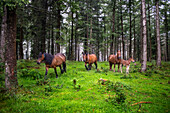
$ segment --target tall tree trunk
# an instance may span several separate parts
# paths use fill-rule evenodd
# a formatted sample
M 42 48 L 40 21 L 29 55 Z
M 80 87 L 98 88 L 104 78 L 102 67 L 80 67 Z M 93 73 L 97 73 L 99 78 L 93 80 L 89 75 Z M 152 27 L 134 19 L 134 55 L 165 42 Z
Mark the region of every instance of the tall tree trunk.
M 5 59 L 5 55 L 4 57 L 5 51 L 5 38 L 7 27 L 7 22 L 6 24 L 7 20 L 7 10 L 4 4 L 3 9 L 3 14 L 4 14 L 2 18 L 1 32 L 1 43 L 0 56 L 0 58 L 1 56 L 0 61 L 4 63 Z
M 90 39 L 92 39 L 92 18 L 91 16 L 90 23 Z M 89 53 L 92 53 L 92 42 L 90 40 L 90 46 L 89 44 L 90 49 L 89 47 Z
M 5 84 L 6 88 L 11 89 L 9 88 L 16 87 L 17 84 L 18 86 L 17 75 L 17 71 L 16 54 L 16 9 L 17 8 L 13 7 L 12 8 L 7 6 L 6 9 L 7 7 L 7 30 L 5 36 L 5 47 L 6 45 L 5 50 Z
M 122 10 L 123 8 L 123 4 L 121 7 L 121 29 L 122 41 L 122 47 L 123 59 L 125 58 L 125 54 L 124 41 L 123 28 L 123 14 Z M 121 2 L 123 1 L 121 0 L 120 0 Z
M 84 48 L 84 52 L 87 53 L 88 53 L 88 37 L 89 39 L 88 35 L 89 31 L 88 24 L 88 15 L 86 13 L 86 24 L 85 35 Z
M 133 30 L 134 38 L 134 46 L 133 57 L 136 61 L 136 34 L 135 31 L 136 33 L 135 27 L 136 29 L 135 24 L 136 24 L 135 21 L 135 14 L 133 15 L 134 19 L 134 26 Z M 134 8 L 133 12 L 135 12 L 135 4 L 133 0 L 133 7 L 134 5 L 133 9 Z
M 44 12 L 41 19 L 41 25 L 42 27 L 40 36 L 41 35 L 42 36 L 41 43 L 41 51 L 44 51 L 45 53 L 46 48 L 45 44 L 46 38 L 46 12 L 48 7 L 47 6 L 47 0 L 43 0 L 42 3 L 42 7 L 44 11 Z
M 156 30 L 157 44 L 157 66 L 161 66 L 161 50 L 160 37 L 160 31 L 159 18 L 159 0 L 156 0 Z
M 69 60 L 74 60 L 74 56 L 73 43 L 73 39 L 74 33 L 73 32 L 74 28 L 74 24 L 73 20 L 74 22 L 73 18 L 74 20 L 73 15 L 73 11 L 70 13 L 72 13 L 71 16 L 72 20 L 71 31 L 71 44 L 70 49 L 71 47 L 71 58 L 70 56 L 71 59 Z
M 76 22 L 75 29 L 75 61 L 77 61 L 78 60 L 79 62 L 78 55 L 78 41 L 79 43 L 78 39 L 79 41 L 77 33 L 78 28 L 78 24 Z M 76 12 L 76 17 L 75 18 L 78 23 L 78 12 Z
M 149 20 L 148 24 L 149 23 L 148 27 L 149 27 L 148 29 L 149 35 L 148 34 L 149 38 L 148 36 L 149 40 L 149 61 L 153 60 L 152 59 L 152 45 L 151 40 L 152 42 L 151 37 L 151 29 L 150 16 L 150 6 L 148 2 L 148 20 L 149 18 L 148 22 Z
M 114 45 L 114 40 L 115 26 L 115 10 L 116 0 L 113 2 L 114 6 L 113 4 L 113 8 L 112 12 L 113 10 L 112 19 L 112 33 L 110 47 L 110 54 L 113 54 L 114 52 L 114 47 L 113 49 Z
M 142 29 L 143 33 L 142 31 L 143 41 L 143 48 L 142 52 L 143 50 L 142 55 L 143 57 L 141 58 L 143 58 L 141 67 L 141 71 L 144 72 L 146 71 L 147 61 L 147 33 L 146 29 L 147 31 L 146 26 L 146 11 L 145 4 L 145 0 L 142 0 L 142 19 L 143 27 L 142 25 L 143 31 Z
M 130 32 L 129 30 L 130 33 L 129 38 L 130 42 L 129 47 L 129 56 L 132 56 L 132 52 L 131 54 L 132 48 L 131 49 L 132 45 L 132 28 L 131 30 L 132 26 L 131 14 L 132 16 L 131 11 L 131 0 L 129 0 L 129 4 L 130 12 L 130 21 L 129 19 L 130 23 Z
M 143 16 L 141 16 L 140 20 L 141 22 L 140 36 L 140 51 L 137 52 L 139 52 L 138 55 L 140 52 L 140 63 L 144 62 L 143 61 Z M 141 15 L 144 15 L 143 14 L 142 3 L 141 5 Z
M 167 0 L 166 0 L 165 11 L 164 9 L 165 20 L 164 24 L 165 28 L 166 40 L 166 57 L 167 57 L 166 61 L 170 61 L 170 57 L 169 46 L 168 31 L 168 21 L 167 16 L 168 18 L 167 11 Z
M 24 38 L 23 33 L 23 29 L 24 28 L 20 27 L 20 36 L 19 49 L 19 58 L 22 59 L 23 59 L 23 36 Z
M 60 42 L 59 44 L 60 38 L 60 34 L 61 20 L 62 19 L 61 12 L 61 5 L 60 1 L 57 1 L 57 9 L 58 7 L 57 14 L 57 30 L 56 39 L 57 53 L 60 53 Z
M 52 28 L 51 33 L 51 54 L 54 55 L 54 35 L 53 28 L 53 24 L 52 26 L 51 30 Z

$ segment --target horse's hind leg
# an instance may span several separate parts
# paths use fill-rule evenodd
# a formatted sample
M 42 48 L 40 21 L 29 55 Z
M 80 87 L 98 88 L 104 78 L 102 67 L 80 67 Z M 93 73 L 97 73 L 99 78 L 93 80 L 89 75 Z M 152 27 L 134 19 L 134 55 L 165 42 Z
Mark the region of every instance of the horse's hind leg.
M 89 64 L 88 66 L 89 70 L 91 70 L 92 64 Z
M 94 62 L 94 63 L 96 67 L 97 70 L 97 62 Z
M 60 64 L 59 68 L 60 66 L 61 73 L 62 75 L 64 71 L 63 70 Z
M 66 64 L 67 63 L 63 62 L 63 69 L 65 73 L 66 71 Z
M 115 71 L 115 66 L 116 64 L 114 62 L 114 73 Z
M 110 68 L 110 72 L 112 69 L 112 64 L 113 63 L 109 62 Z
M 55 67 L 54 69 L 56 76 L 57 79 L 58 77 L 58 75 Z

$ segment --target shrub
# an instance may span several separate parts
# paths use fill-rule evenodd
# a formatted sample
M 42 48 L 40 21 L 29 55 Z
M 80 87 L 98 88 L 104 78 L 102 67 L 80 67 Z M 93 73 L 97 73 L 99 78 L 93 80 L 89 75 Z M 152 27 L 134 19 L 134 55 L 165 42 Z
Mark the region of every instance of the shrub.
M 20 77 L 27 78 L 28 77 L 33 79 L 33 80 L 37 79 L 41 79 L 42 77 L 41 73 L 37 70 L 35 69 L 27 70 L 29 69 L 23 69 L 20 71 L 21 73 Z

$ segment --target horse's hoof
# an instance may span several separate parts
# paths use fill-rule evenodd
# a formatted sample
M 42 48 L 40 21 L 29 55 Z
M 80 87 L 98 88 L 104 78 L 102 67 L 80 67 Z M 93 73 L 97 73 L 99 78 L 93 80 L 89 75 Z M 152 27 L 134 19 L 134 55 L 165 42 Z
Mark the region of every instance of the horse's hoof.
M 109 70 L 112 71 L 112 69 Z
M 58 76 L 55 77 L 58 78 Z

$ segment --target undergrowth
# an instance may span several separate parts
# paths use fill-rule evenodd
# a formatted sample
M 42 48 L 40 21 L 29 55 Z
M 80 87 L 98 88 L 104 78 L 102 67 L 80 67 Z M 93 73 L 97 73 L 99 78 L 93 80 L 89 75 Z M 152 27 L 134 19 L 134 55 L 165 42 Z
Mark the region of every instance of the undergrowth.
M 90 71 L 86 70 L 83 62 L 77 62 L 67 61 L 67 73 L 61 74 L 58 67 L 57 70 L 59 76 L 56 80 L 54 70 L 50 68 L 47 76 L 48 78 L 44 80 L 45 68 L 45 64 L 37 65 L 35 60 L 19 60 L 17 63 L 17 68 L 18 85 L 15 89 L 7 90 L 4 87 L 4 82 L 1 83 L 0 90 L 0 113 L 13 112 L 70 112 L 101 112 L 114 113 L 127 112 L 131 113 L 136 112 L 152 112 L 157 113 L 170 111 L 170 98 L 169 100 L 170 92 L 170 86 L 169 88 L 170 80 L 170 62 L 163 62 L 161 67 L 157 67 L 155 62 L 148 63 L 146 73 L 140 73 L 140 64 L 138 61 L 134 66 L 133 62 L 130 67 L 130 73 L 128 74 L 125 73 L 125 67 L 123 67 L 123 73 L 117 72 L 117 65 L 116 68 L 116 72 L 109 71 L 109 67 L 108 62 L 98 62 L 98 70 L 95 69 L 94 65 Z M 5 78 L 3 73 L 1 73 L 0 80 L 4 81 Z M 140 102 L 146 102 L 141 104 Z

